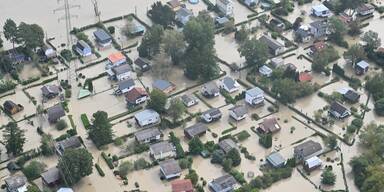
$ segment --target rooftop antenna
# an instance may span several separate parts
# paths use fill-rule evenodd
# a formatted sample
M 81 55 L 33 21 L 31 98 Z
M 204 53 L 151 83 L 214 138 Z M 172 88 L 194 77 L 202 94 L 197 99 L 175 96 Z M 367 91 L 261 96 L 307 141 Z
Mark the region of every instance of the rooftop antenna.
M 91 0 L 94 7 L 95 16 L 96 16 L 98 22 L 101 22 L 101 12 L 98 7 L 98 3 L 97 0 Z

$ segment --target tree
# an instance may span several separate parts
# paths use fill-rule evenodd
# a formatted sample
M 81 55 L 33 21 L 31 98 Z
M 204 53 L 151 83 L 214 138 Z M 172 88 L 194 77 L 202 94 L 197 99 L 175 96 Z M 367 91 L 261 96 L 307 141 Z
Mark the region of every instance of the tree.
M 156 89 L 153 89 L 150 94 L 150 99 L 148 103 L 148 108 L 150 108 L 160 113 L 164 112 L 165 109 L 164 108 L 166 104 L 167 100 L 167 95 L 161 91 Z
M 236 30 L 235 35 L 236 42 L 237 40 L 240 44 L 241 43 L 245 41 L 248 40 L 249 30 L 247 29 L 245 24 L 242 24 L 240 29 L 238 30 Z
M 37 161 L 33 160 L 28 165 L 23 168 L 23 172 L 26 177 L 30 180 L 33 180 L 39 177 L 44 170 L 46 166 L 45 164 Z
M 97 111 L 97 112 L 93 114 L 93 122 L 91 127 L 90 125 L 89 135 L 90 137 L 97 147 L 110 143 L 113 141 L 113 135 L 112 126 L 109 121 L 108 119 L 108 115 L 106 112 L 102 111 Z
M 360 22 L 357 20 L 353 20 L 355 21 L 351 21 L 349 25 L 349 29 L 348 31 L 349 35 L 354 36 L 356 36 L 360 34 L 361 33 Z
M 190 154 L 195 155 L 197 155 L 204 150 L 204 145 L 198 137 L 196 137 L 192 138 L 188 143 L 189 149 Z
M 330 149 L 335 149 L 337 146 L 337 137 L 333 135 L 330 135 L 332 136 L 327 137 L 326 141 L 327 145 Z
M 32 50 L 34 50 L 38 47 L 42 47 L 44 44 L 44 32 L 42 28 L 39 25 L 35 24 L 27 24 L 23 22 L 22 21 L 18 27 L 18 33 L 20 37 L 21 41 L 27 49 Z
M 126 23 L 122 30 L 123 34 L 128 38 L 130 38 L 135 35 L 131 33 L 133 32 L 131 31 L 134 31 L 136 27 L 136 24 L 133 17 L 132 16 L 128 16 L 125 21 Z
M 3 41 L 0 35 L 0 48 L 4 47 L 3 46 Z
M 361 134 L 359 136 L 360 140 L 360 144 L 364 147 L 368 149 L 374 154 L 376 154 L 380 156 L 384 153 L 384 142 L 381 141 L 384 141 L 384 125 L 379 126 L 375 124 L 370 124 L 365 127 L 366 128 L 361 130 Z
M 368 54 L 373 53 L 375 49 L 377 49 L 381 44 L 381 40 L 378 35 L 378 33 L 370 30 L 369 31 L 364 33 L 363 37 L 360 39 L 366 43 L 365 48 Z
M 186 46 L 183 33 L 180 32 L 175 30 L 165 30 L 162 39 L 162 47 L 166 53 L 170 56 L 173 63 L 173 64 L 178 65 L 180 62 L 185 50 Z
M 270 148 L 272 145 L 272 134 L 268 133 L 269 134 L 264 134 L 259 137 L 259 142 L 262 146 L 266 148 Z
M 345 24 L 337 17 L 335 16 L 333 16 L 329 18 L 329 23 L 328 25 L 330 33 L 329 38 L 334 42 L 339 45 L 343 43 L 344 41 L 343 36 L 347 31 Z
M 154 64 L 152 65 L 151 69 L 154 77 L 158 79 L 168 80 L 170 75 L 172 71 L 172 67 L 173 67 L 169 56 L 163 51 L 161 50 L 159 53 L 154 56 L 153 61 Z
M 223 160 L 225 157 L 225 155 L 222 150 L 216 150 L 212 153 L 212 157 L 211 162 L 213 164 L 222 164 Z
M 361 59 L 367 58 L 363 48 L 358 44 L 354 44 L 345 52 L 344 53 L 344 58 L 346 58 L 350 60 L 353 66 Z
M 120 164 L 118 168 L 120 176 L 125 177 L 129 174 L 127 173 L 129 173 L 134 170 L 134 165 L 129 161 L 124 161 L 124 162 Z
M 41 143 L 40 147 L 41 151 L 44 156 L 49 156 L 54 154 L 55 153 L 54 142 L 52 138 L 52 135 L 48 134 L 43 134 L 41 138 Z
M 233 164 L 232 160 L 229 158 L 227 158 L 223 160 L 222 164 L 224 171 L 229 172 L 231 171 Z
M 69 149 L 65 150 L 63 155 L 60 159 L 58 164 L 58 168 L 59 168 L 64 179 L 67 185 L 71 186 L 75 184 L 80 181 L 83 177 L 90 175 L 92 172 L 93 162 L 93 158 L 91 154 L 85 149 L 84 148 L 80 148 L 78 149 Z
M 326 168 L 321 175 L 321 183 L 325 185 L 334 185 L 336 180 L 336 176 L 332 171 L 330 168 Z
M 134 161 L 134 168 L 135 170 L 139 170 L 144 169 L 150 166 L 150 163 L 143 158 L 140 158 Z
M 324 71 L 325 71 L 326 66 L 328 65 L 329 61 L 328 57 L 327 57 L 323 54 L 321 53 L 323 52 L 318 52 L 320 53 L 315 53 L 314 58 L 313 56 L 313 61 L 311 65 L 312 70 L 315 72 L 320 73 Z
M 41 192 L 39 188 L 35 185 L 28 185 L 27 190 L 27 192 Z
M 13 66 L 12 62 L 9 57 L 5 56 L 5 53 L 0 53 L 0 68 L 1 72 L 5 73 L 9 73 L 14 70 L 16 69 Z
M 372 166 L 368 168 L 369 175 L 365 180 L 361 188 L 361 191 L 368 192 L 373 192 L 382 191 L 380 190 L 384 189 L 384 171 L 382 166 L 376 165 L 377 166 Z
M 85 81 L 84 86 L 84 88 L 88 89 L 90 92 L 93 92 L 94 88 L 93 86 L 93 82 L 92 79 L 88 79 L 88 77 Z
M 173 98 L 170 102 L 170 106 L 167 112 L 171 117 L 174 123 L 175 122 L 184 114 L 184 113 L 186 109 L 185 105 L 183 103 L 180 98 Z
M 253 68 L 253 70 L 256 70 L 266 62 L 268 58 L 268 48 L 266 44 L 262 42 L 255 38 L 253 38 L 249 40 L 246 40 L 242 43 L 238 49 L 240 53 L 240 55 L 245 57 L 247 64 Z
M 16 43 L 20 43 L 19 39 L 18 28 L 15 22 L 11 19 L 7 19 L 3 27 L 4 32 L 4 37 L 8 40 L 12 42 L 13 46 L 13 48 L 15 48 L 14 44 Z
M 24 135 L 24 131 L 19 128 L 16 123 L 12 122 L 9 122 L 6 126 L 4 131 L 3 132 L 3 138 L 5 141 L 5 146 L 7 150 L 7 153 L 10 154 L 17 155 L 23 152 L 23 146 L 26 140 Z
M 378 74 L 371 78 L 366 82 L 365 87 L 368 91 L 373 97 L 375 101 L 380 100 L 378 99 L 384 98 L 384 89 L 381 88 L 384 87 L 384 74 Z
M 241 161 L 241 157 L 239 151 L 235 148 L 231 149 L 226 155 L 226 158 L 231 159 L 233 164 L 231 165 L 236 166 L 240 165 Z
M 185 176 L 185 179 L 190 179 L 193 185 L 196 185 L 198 181 L 199 177 L 195 170 L 191 169 L 189 169 L 189 173 Z
M 140 45 L 137 49 L 140 57 L 152 58 L 152 56 L 156 55 L 160 50 L 160 46 L 162 38 L 164 31 L 163 27 L 160 25 L 153 25 L 150 29 L 146 31 L 142 39 L 142 41 Z
M 56 129 L 59 130 L 63 130 L 67 128 L 68 126 L 67 122 L 63 119 L 62 119 L 58 121 L 56 125 Z
M 384 116 L 384 98 L 380 98 L 382 99 L 377 100 L 374 105 L 376 114 L 380 116 Z
M 161 5 L 163 4 L 159 1 L 158 1 L 151 6 L 151 10 L 148 11 L 149 14 L 152 21 L 157 24 L 161 25 L 165 28 L 169 26 L 173 21 L 175 17 L 175 13 L 170 7 L 166 5 Z

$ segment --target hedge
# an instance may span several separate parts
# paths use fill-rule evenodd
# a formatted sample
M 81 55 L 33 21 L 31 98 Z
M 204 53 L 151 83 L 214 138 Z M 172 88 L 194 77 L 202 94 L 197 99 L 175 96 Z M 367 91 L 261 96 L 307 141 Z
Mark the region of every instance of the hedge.
M 89 120 L 86 114 L 81 114 L 81 120 L 86 130 L 87 129 L 91 126 L 89 125 L 91 125 Z
M 114 166 L 111 158 L 107 156 L 103 151 L 101 154 L 101 155 L 107 164 L 110 169 L 113 170 L 114 168 Z
M 130 114 L 132 113 L 140 110 L 144 108 L 141 106 L 137 106 L 133 108 L 128 110 L 128 111 L 118 114 L 109 118 L 108 117 L 108 121 L 112 121 L 120 118 Z
M 104 171 L 102 170 L 100 166 L 96 163 L 95 162 L 95 167 L 101 177 L 104 177 L 105 175 Z

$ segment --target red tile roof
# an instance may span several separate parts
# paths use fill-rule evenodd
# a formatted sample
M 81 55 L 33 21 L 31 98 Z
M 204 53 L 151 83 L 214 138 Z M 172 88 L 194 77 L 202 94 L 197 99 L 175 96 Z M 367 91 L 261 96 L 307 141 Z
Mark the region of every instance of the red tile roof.
M 124 55 L 120 52 L 116 52 L 116 53 L 111 54 L 108 56 L 108 60 L 112 63 L 114 63 L 124 59 L 126 59 Z
M 128 92 L 127 92 L 125 96 L 127 101 L 131 103 L 135 103 L 137 99 L 143 96 L 148 96 L 148 94 L 145 90 L 145 89 L 138 87 L 136 87 L 132 89 Z
M 310 81 L 314 78 L 307 72 L 301 72 L 299 75 L 299 81 L 302 82 Z
M 193 186 L 190 180 L 188 179 L 179 179 L 181 180 L 176 180 L 171 183 L 172 187 L 172 192 L 193 192 Z

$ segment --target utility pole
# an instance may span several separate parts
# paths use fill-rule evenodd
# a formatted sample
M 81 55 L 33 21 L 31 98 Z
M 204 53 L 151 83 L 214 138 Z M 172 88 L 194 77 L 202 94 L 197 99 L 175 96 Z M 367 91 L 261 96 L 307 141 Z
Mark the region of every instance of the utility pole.
M 96 15 L 97 21 L 97 22 L 101 22 L 101 11 L 99 9 L 97 0 L 91 0 L 94 7 L 95 17 Z

